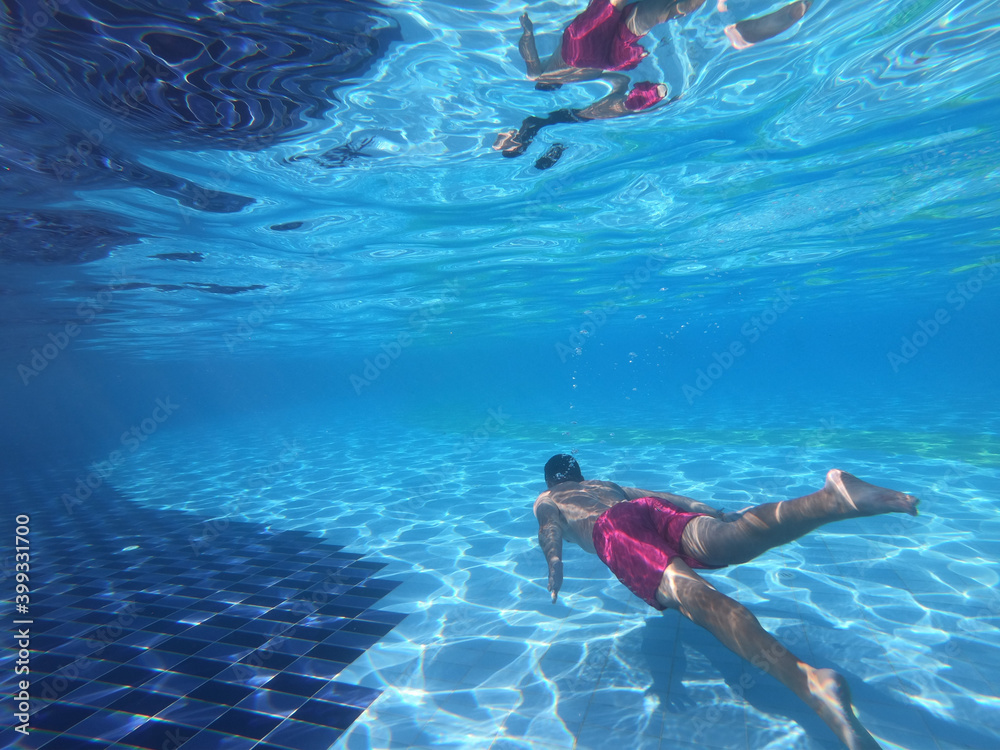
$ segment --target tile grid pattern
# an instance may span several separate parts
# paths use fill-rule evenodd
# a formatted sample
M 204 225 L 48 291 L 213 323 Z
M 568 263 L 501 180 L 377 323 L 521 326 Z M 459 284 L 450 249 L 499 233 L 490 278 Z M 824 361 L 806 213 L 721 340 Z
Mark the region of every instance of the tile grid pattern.
M 54 503 L 31 512 L 34 536 L 31 619 L 31 731 L 27 737 L 10 728 L 0 732 L 0 746 L 43 749 L 124 747 L 147 748 L 259 748 L 263 750 L 310 750 L 330 747 L 382 692 L 337 681 L 339 674 L 406 616 L 371 608 L 400 582 L 372 577 L 386 564 L 370 562 L 302 531 L 271 533 L 256 524 L 228 521 L 209 534 L 188 514 L 138 507 L 108 490 L 83 515 Z M 8 652 L 1 662 L 5 680 L 13 680 L 13 653 Z

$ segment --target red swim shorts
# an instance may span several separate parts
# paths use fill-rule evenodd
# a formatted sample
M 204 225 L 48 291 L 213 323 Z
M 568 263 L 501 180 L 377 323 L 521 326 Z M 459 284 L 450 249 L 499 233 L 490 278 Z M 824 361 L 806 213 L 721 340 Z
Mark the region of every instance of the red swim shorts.
M 706 565 L 682 552 L 682 534 L 687 524 L 696 517 L 707 514 L 687 512 L 665 500 L 652 497 L 644 497 L 628 502 L 622 502 L 611 507 L 598 518 L 593 531 L 593 540 L 598 556 L 625 586 L 657 610 L 665 609 L 656 601 L 656 593 L 664 571 L 672 559 L 679 557 L 692 569 L 708 569 L 719 567 Z
M 579 68 L 591 68 L 605 70 L 629 70 L 636 67 L 646 54 L 646 50 L 636 42 L 641 38 L 628 29 L 622 9 L 612 6 L 609 0 L 592 0 L 585 11 L 575 18 L 564 32 L 561 55 L 567 64 Z

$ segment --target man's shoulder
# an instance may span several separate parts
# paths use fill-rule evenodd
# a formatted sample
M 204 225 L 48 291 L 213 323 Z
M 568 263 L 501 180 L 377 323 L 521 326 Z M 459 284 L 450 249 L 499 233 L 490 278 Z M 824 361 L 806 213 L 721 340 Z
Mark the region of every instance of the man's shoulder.
M 619 485 L 613 482 L 601 480 L 588 480 L 582 483 L 583 486 L 598 489 L 611 490 L 617 492 L 622 492 L 623 488 Z
M 595 502 L 606 504 L 610 501 L 618 501 L 627 499 L 627 493 L 618 485 L 612 482 L 597 480 L 587 480 L 580 482 L 566 482 L 539 495 L 535 503 L 536 514 L 538 509 L 541 505 L 550 504 L 557 508 L 563 505 L 577 505 Z
M 554 514 L 561 514 L 559 504 L 553 494 L 550 490 L 546 490 L 537 497 L 533 507 L 533 513 L 535 517 L 541 521 L 544 516 L 547 520 Z

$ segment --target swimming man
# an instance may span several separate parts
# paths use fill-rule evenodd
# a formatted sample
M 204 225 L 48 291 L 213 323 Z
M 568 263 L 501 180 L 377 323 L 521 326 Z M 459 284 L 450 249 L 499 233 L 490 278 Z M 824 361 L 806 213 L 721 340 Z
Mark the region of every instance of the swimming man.
M 523 153 L 541 128 L 549 125 L 621 117 L 646 111 L 663 101 L 667 93 L 666 85 L 645 81 L 630 87 L 631 79 L 619 71 L 634 69 L 648 53 L 638 42 L 657 25 L 689 14 L 699 9 L 706 0 L 641 0 L 626 4 L 626 0 L 591 0 L 586 10 L 575 18 L 565 30 L 554 53 L 543 65 L 537 51 L 532 23 L 526 12 L 520 19 L 522 34 L 518 47 L 526 66 L 527 78 L 536 82 L 535 89 L 546 91 L 558 89 L 565 83 L 602 79 L 612 85 L 611 93 L 583 109 L 564 109 L 553 112 L 544 118 L 532 116 L 525 119 L 520 129 L 501 132 L 492 146 L 506 157 L 515 157 Z M 811 0 L 796 1 L 763 17 L 739 22 L 726 27 L 725 33 L 734 49 L 744 49 L 781 33 L 803 17 L 811 4 Z M 552 164 L 535 164 L 543 170 Z M 725 9 L 724 3 L 719 2 L 720 11 Z M 552 162 L 561 154 L 561 147 Z
M 756 617 L 742 605 L 718 591 L 694 569 L 715 569 L 752 560 L 767 550 L 794 540 L 824 524 L 834 521 L 893 512 L 917 513 L 916 497 L 874 486 L 838 469 L 829 471 L 823 489 L 796 499 L 764 504 L 729 515 L 691 498 L 618 485 L 608 481 L 584 480 L 575 458 L 565 454 L 553 456 L 544 467 L 547 490 L 537 497 L 533 510 L 539 524 L 539 541 L 548 564 L 548 588 L 555 602 L 563 581 L 562 543 L 565 538 L 599 557 L 625 586 L 657 610 L 675 609 L 716 636 L 727 648 L 780 680 L 813 709 L 851 750 L 875 750 L 881 747 L 855 717 L 846 680 L 832 669 L 817 669 L 799 660 L 763 629 Z

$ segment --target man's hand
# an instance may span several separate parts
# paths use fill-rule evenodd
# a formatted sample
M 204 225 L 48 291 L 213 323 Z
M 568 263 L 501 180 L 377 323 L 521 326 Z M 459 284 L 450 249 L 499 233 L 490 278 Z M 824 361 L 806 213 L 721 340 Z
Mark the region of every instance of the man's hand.
M 549 559 L 549 568 L 548 589 L 551 593 L 552 597 L 552 602 L 556 603 L 558 593 L 563 581 L 563 565 L 561 559 Z

